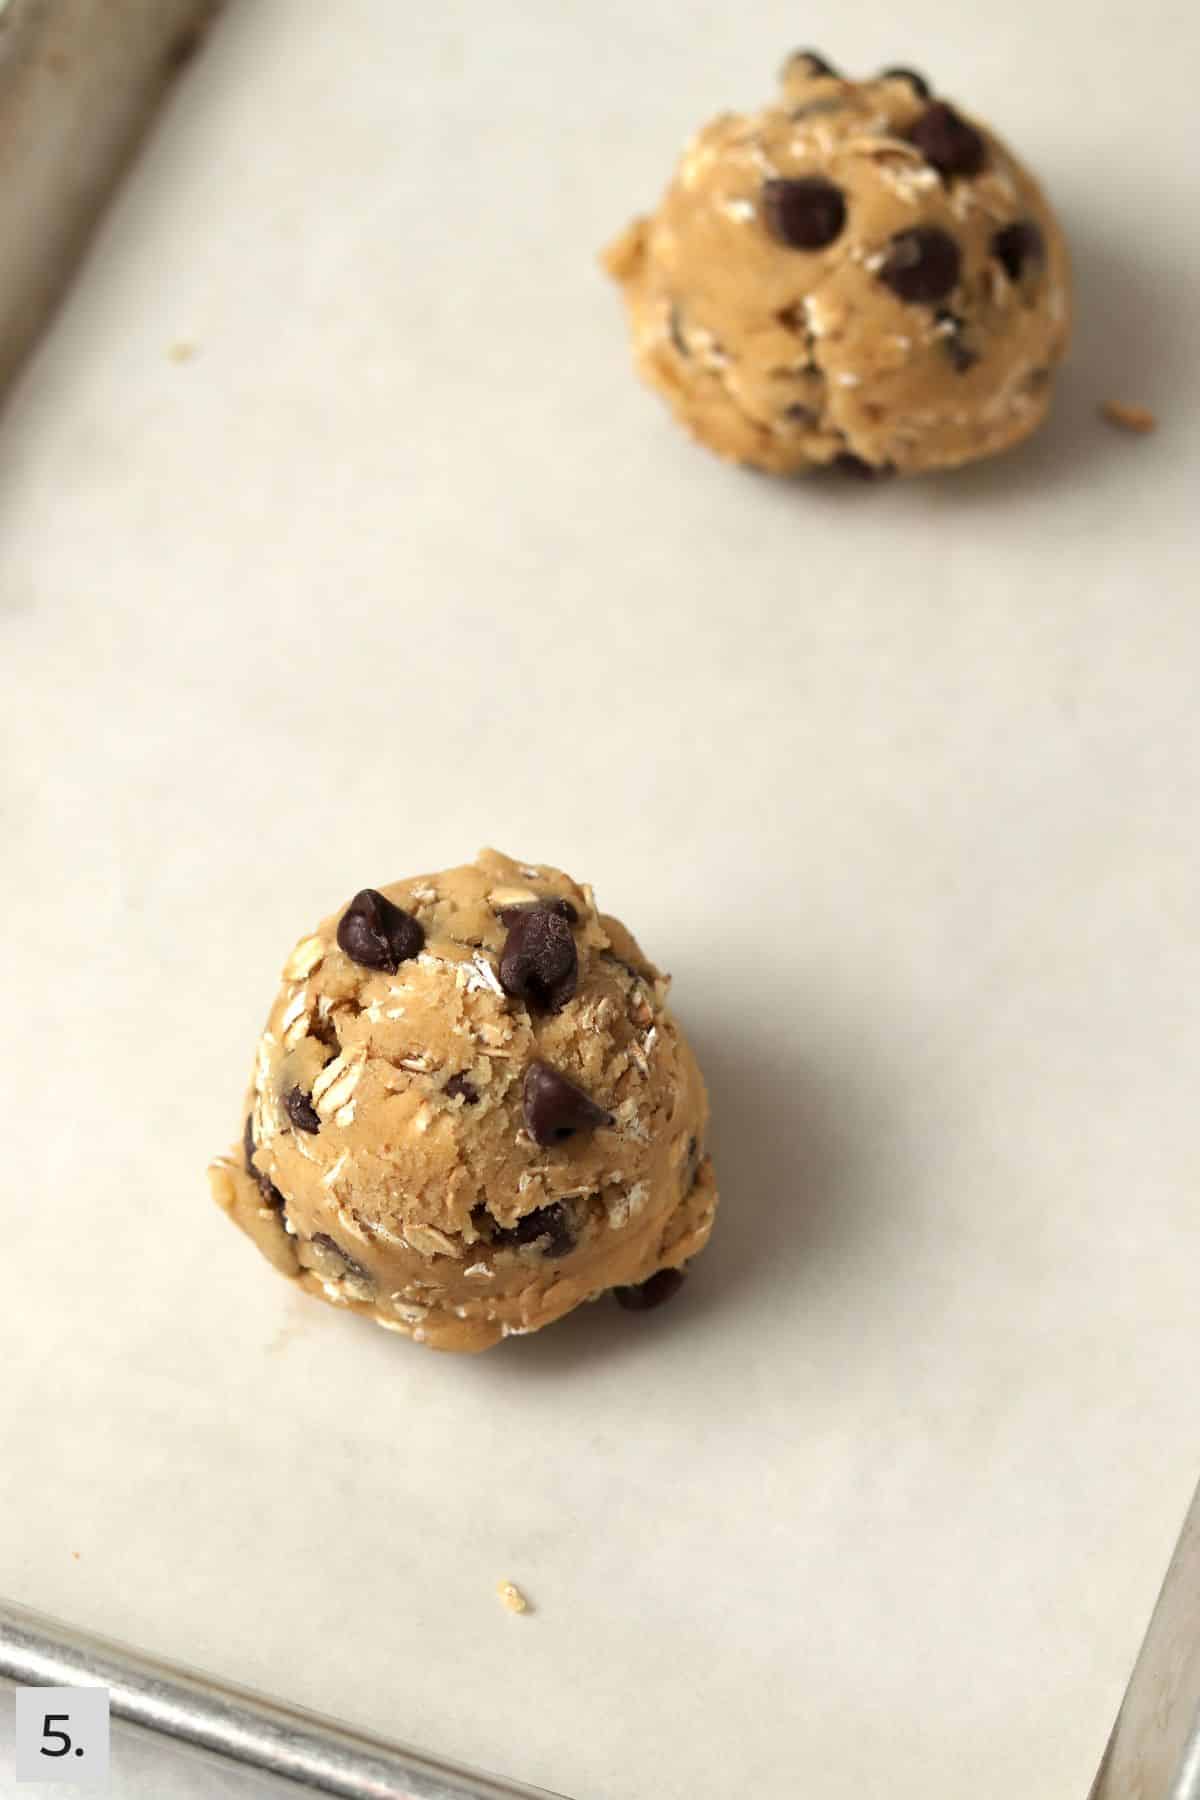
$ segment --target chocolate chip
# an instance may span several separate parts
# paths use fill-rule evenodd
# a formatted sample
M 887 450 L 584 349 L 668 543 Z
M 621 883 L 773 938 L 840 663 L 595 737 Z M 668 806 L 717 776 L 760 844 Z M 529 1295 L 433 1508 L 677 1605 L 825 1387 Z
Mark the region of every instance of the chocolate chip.
M 570 1137 L 577 1131 L 615 1123 L 613 1116 L 600 1107 L 581 1089 L 551 1066 L 541 1061 L 534 1061 L 528 1068 L 523 1083 L 523 1112 L 526 1125 L 535 1142 L 543 1146 L 554 1145 Z
M 874 464 L 850 452 L 839 452 L 833 459 L 831 467 L 839 473 L 858 480 L 869 482 L 885 479 L 896 472 L 890 464 Z
M 1026 272 L 1039 268 L 1045 260 L 1045 245 L 1042 232 L 1032 220 L 1019 220 L 1002 227 L 995 232 L 991 241 L 992 254 L 999 260 L 1011 280 L 1017 282 Z
M 898 233 L 891 239 L 885 259 L 879 271 L 879 278 L 901 299 L 907 302 L 934 304 L 944 299 L 957 284 L 961 270 L 961 253 L 955 240 L 938 227 L 918 226 Z
M 291 1123 L 296 1129 L 313 1135 L 320 1130 L 321 1121 L 312 1103 L 311 1096 L 303 1091 L 299 1086 L 294 1086 L 283 1095 L 283 1103 Z
M 770 234 L 789 248 L 812 251 L 828 246 L 839 236 L 846 222 L 846 203 L 842 189 L 822 177 L 772 178 L 763 184 L 762 199 L 764 221 Z
M 964 374 L 980 362 L 980 354 L 964 339 L 965 325 L 963 319 L 948 309 L 939 309 L 936 317 L 944 350 L 957 374 Z
M 822 56 L 813 50 L 798 50 L 789 56 L 785 65 L 785 72 L 800 64 L 805 65 L 805 71 L 811 78 L 826 77 L 838 78 L 838 71 Z
M 323 1016 L 319 1013 L 314 1017 L 310 1018 L 307 1027 L 307 1035 L 319 1042 L 327 1048 L 337 1052 L 341 1048 L 338 1034 L 336 1017 L 332 1015 Z
M 786 421 L 799 427 L 811 427 L 816 425 L 818 421 L 818 414 L 813 408 L 802 403 L 793 403 L 784 408 L 781 416 Z
M 573 925 L 578 922 L 579 914 L 574 904 L 564 897 L 538 899 L 531 902 L 525 902 L 499 908 L 497 915 L 501 922 L 511 926 L 519 918 L 538 911 L 550 912 L 566 920 Z
M 908 83 L 918 98 L 927 99 L 931 92 L 929 84 L 921 74 L 910 68 L 902 66 L 891 66 L 882 71 L 880 79 L 902 81 Z
M 247 1115 L 243 1136 L 243 1152 L 246 1171 L 256 1183 L 266 1205 L 278 1211 L 282 1212 L 286 1204 L 285 1198 L 268 1176 L 257 1168 L 253 1160 L 255 1145 L 253 1131 L 253 1116 Z
M 374 1282 L 369 1271 L 351 1256 L 331 1237 L 327 1233 L 319 1232 L 313 1234 L 311 1241 L 314 1246 L 337 1258 L 345 1267 L 348 1273 L 370 1286 Z
M 676 1268 L 665 1268 L 658 1271 L 641 1284 L 616 1287 L 612 1290 L 617 1303 L 626 1310 L 640 1312 L 654 1309 L 672 1298 L 683 1285 L 685 1278 L 684 1270 Z
M 905 137 L 946 180 L 959 176 L 968 177 L 979 173 L 986 161 L 987 151 L 983 136 L 948 104 L 940 101 L 930 105 L 907 130 Z
M 468 1076 L 461 1072 L 452 1075 L 447 1082 L 443 1091 L 450 1098 L 462 1098 L 465 1104 L 470 1105 L 477 1103 L 479 1097 L 477 1089 Z
M 395 973 L 400 963 L 417 955 L 424 944 L 424 930 L 413 916 L 390 901 L 376 890 L 368 888 L 359 892 L 350 902 L 338 924 L 337 943 L 344 953 L 361 966 L 387 973 Z
M 671 342 L 679 354 L 684 357 L 690 356 L 690 350 L 683 334 L 681 309 L 676 305 L 671 305 L 668 321 L 668 330 Z
M 538 1010 L 554 1012 L 561 1010 L 575 992 L 578 975 L 578 958 L 569 922 L 561 912 L 540 906 L 516 911 L 509 921 L 509 930 L 499 963 L 499 980 L 505 992 Z
M 549 1238 L 543 1253 L 546 1257 L 563 1257 L 573 1250 L 577 1241 L 573 1218 L 567 1206 L 560 1202 L 554 1202 L 529 1212 L 508 1228 L 492 1223 L 491 1242 L 496 1247 L 528 1246 L 543 1238 Z

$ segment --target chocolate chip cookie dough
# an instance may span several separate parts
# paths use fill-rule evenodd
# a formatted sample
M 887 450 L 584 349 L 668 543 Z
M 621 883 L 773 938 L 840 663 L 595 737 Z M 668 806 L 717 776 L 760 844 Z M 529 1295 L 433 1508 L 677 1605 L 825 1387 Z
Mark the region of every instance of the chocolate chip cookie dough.
M 861 83 L 844 77 L 813 52 L 797 52 L 783 67 L 779 100 L 751 115 L 722 114 L 693 138 L 656 213 L 634 221 L 604 255 L 606 266 L 625 292 L 638 368 L 696 438 L 724 457 L 778 473 L 834 464 L 856 474 L 911 473 L 954 466 L 1004 450 L 1033 432 L 1049 410 L 1054 370 L 1067 346 L 1070 323 L 1069 269 L 1062 233 L 1036 182 L 991 130 L 933 93 L 921 75 L 898 67 Z
M 239 1148 L 210 1169 L 213 1196 L 276 1268 L 314 1294 L 436 1348 L 477 1351 L 506 1336 L 534 1332 L 610 1287 L 634 1311 L 656 1304 L 678 1286 L 679 1272 L 708 1239 L 718 1195 L 705 1145 L 708 1105 L 699 1067 L 666 1005 L 667 983 L 619 921 L 597 912 L 592 893 L 553 868 L 522 864 L 488 849 L 471 865 L 363 891 L 294 947 L 258 1048 Z

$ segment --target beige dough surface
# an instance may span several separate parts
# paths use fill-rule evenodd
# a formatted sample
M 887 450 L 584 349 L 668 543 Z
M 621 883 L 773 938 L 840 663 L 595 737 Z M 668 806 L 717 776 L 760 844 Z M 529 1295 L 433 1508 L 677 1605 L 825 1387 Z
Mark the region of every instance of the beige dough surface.
M 934 165 L 919 144 L 946 138 L 945 102 L 910 75 L 851 82 L 801 52 L 784 65 L 779 101 L 749 115 L 723 114 L 693 137 L 656 213 L 634 221 L 606 252 L 604 264 L 625 292 L 637 367 L 695 437 L 726 458 L 778 473 L 837 463 L 854 473 L 910 473 L 953 466 L 1006 449 L 1033 432 L 1050 408 L 1054 367 L 1065 353 L 1070 327 L 1069 267 L 1063 235 L 1037 183 L 993 131 L 955 107 L 949 129 L 975 147 L 958 159 L 973 172 L 953 172 L 953 154 Z M 845 220 L 829 241 L 814 249 L 783 241 L 772 226 L 771 183 L 831 183 L 841 195 Z M 894 258 L 912 257 L 912 238 L 897 251 L 896 238 L 915 229 L 945 234 L 958 251 L 958 277 L 932 300 L 905 299 L 885 278 Z
M 712 1166 L 705 1150 L 708 1103 L 696 1060 L 666 1005 L 667 983 L 618 921 L 598 913 L 590 890 L 555 870 L 484 851 L 472 864 L 375 890 L 420 922 L 424 945 L 390 972 L 364 967 L 337 945 L 340 912 L 325 920 L 292 951 L 258 1048 L 245 1110 L 251 1136 L 209 1170 L 214 1198 L 278 1270 L 317 1295 L 439 1349 L 481 1351 L 505 1336 L 534 1332 L 608 1288 L 637 1286 L 662 1269 L 678 1268 L 705 1246 L 717 1201 Z M 575 993 L 553 1012 L 505 991 L 498 974 L 514 913 L 554 900 L 568 902 L 577 962 Z M 533 1141 L 524 1108 L 528 1070 L 535 1061 L 551 1066 L 612 1118 L 548 1145 Z

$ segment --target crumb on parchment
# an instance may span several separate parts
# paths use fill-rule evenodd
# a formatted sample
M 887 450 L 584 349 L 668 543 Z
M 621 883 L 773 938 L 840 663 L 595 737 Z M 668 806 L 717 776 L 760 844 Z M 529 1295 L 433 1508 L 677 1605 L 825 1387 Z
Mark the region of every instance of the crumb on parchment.
M 1106 421 L 1119 429 L 1138 435 L 1147 435 L 1157 428 L 1157 417 L 1147 408 L 1114 400 L 1103 402 L 1100 408 L 1101 415 Z
M 191 360 L 196 356 L 198 347 L 194 342 L 186 340 L 180 340 L 172 343 L 167 352 L 169 360 L 175 363 L 183 363 Z
M 526 1597 L 516 1585 L 510 1581 L 502 1580 L 497 1583 L 497 1594 L 504 1606 L 511 1612 L 519 1614 L 527 1612 L 529 1607 Z

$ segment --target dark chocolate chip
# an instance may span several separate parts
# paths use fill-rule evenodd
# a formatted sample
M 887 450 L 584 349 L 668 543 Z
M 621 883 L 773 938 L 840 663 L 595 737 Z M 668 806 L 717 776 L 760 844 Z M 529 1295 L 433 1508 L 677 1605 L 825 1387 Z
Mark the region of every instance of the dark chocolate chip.
M 665 1268 L 658 1271 L 641 1284 L 615 1287 L 612 1291 L 617 1302 L 624 1309 L 637 1312 L 651 1310 L 663 1304 L 674 1296 L 683 1285 L 685 1278 L 684 1270 L 676 1268 Z
M 493 1245 L 499 1247 L 528 1246 L 543 1238 L 548 1238 L 543 1254 L 548 1257 L 563 1257 L 574 1249 L 577 1240 L 572 1216 L 567 1206 L 560 1202 L 552 1202 L 525 1215 L 508 1228 L 493 1223 L 491 1237 Z
M 802 403 L 793 403 L 784 408 L 781 416 L 789 423 L 794 424 L 799 427 L 812 427 L 818 423 L 818 414 L 813 408 Z
M 987 149 L 983 136 L 947 103 L 938 101 L 931 104 L 908 129 L 904 136 L 946 180 L 959 176 L 969 177 L 979 173 L 986 161 Z
M 826 77 L 838 78 L 838 72 L 823 56 L 812 50 L 799 50 L 789 55 L 785 68 L 789 70 L 798 64 L 806 64 L 806 72 L 811 78 Z
M 824 248 L 836 240 L 846 223 L 846 202 L 842 190 L 830 181 L 816 176 L 797 178 L 776 178 L 765 181 L 762 191 L 763 217 L 768 230 L 774 238 L 788 247 L 808 251 Z
M 981 361 L 979 353 L 971 348 L 959 334 L 950 334 L 944 340 L 946 352 L 956 373 L 966 374 Z
M 904 66 L 891 66 L 883 70 L 880 78 L 886 80 L 904 81 L 908 83 L 917 97 L 924 100 L 929 98 L 931 91 L 929 83 L 919 72 Z
M 564 897 L 538 899 L 531 902 L 524 902 L 500 908 L 497 914 L 501 922 L 511 926 L 519 918 L 538 911 L 553 913 L 566 920 L 573 925 L 578 922 L 578 910 L 572 902 Z
M 319 1042 L 327 1048 L 337 1052 L 341 1048 L 337 1030 L 336 1018 L 331 1015 L 322 1016 L 318 1013 L 315 1017 L 310 1018 L 307 1028 L 307 1035 Z
M 416 918 L 390 901 L 378 891 L 369 888 L 359 892 L 345 909 L 337 929 L 337 943 L 344 953 L 361 966 L 387 973 L 395 973 L 400 964 L 418 954 L 424 944 L 424 930 Z
M 534 1061 L 528 1068 L 523 1083 L 523 1112 L 526 1125 L 535 1142 L 543 1146 L 554 1145 L 567 1139 L 577 1131 L 615 1123 L 612 1115 L 601 1108 L 581 1089 L 551 1066 L 541 1061 Z
M 936 315 L 938 323 L 942 328 L 941 339 L 946 355 L 957 373 L 964 374 L 980 362 L 980 354 L 966 340 L 964 335 L 965 329 L 964 320 L 948 309 L 940 309 Z
M 1019 281 L 1026 272 L 1040 268 L 1045 258 L 1045 245 L 1042 232 L 1032 220 L 1019 220 L 1002 227 L 995 232 L 991 241 L 992 254 L 999 260 L 1011 280 Z
M 781 327 L 798 335 L 807 335 L 808 329 L 807 316 L 802 302 L 797 302 L 777 311 L 775 315 L 776 321 Z
M 243 1136 L 243 1152 L 246 1171 L 256 1183 L 266 1205 L 282 1212 L 286 1204 L 285 1198 L 267 1175 L 258 1169 L 253 1160 L 255 1145 L 253 1131 L 253 1116 L 247 1115 Z
M 869 482 L 885 479 L 895 473 L 894 467 L 887 464 L 874 464 L 848 451 L 839 453 L 832 461 L 831 467 L 839 473 L 858 480 Z
M 250 1173 L 256 1182 L 265 1206 L 282 1213 L 286 1205 L 286 1198 L 266 1174 L 251 1166 Z
M 902 300 L 912 303 L 934 304 L 946 298 L 958 282 L 961 270 L 961 253 L 955 240 L 938 227 L 918 226 L 898 233 L 891 239 L 885 259 L 879 271 L 879 278 Z
M 479 1096 L 476 1087 L 466 1074 L 460 1072 L 452 1075 L 447 1082 L 443 1091 L 450 1098 L 462 1098 L 465 1104 L 471 1105 L 477 1103 Z
M 347 1272 L 366 1284 L 372 1284 L 373 1279 L 369 1271 L 351 1256 L 331 1237 L 327 1233 L 319 1232 L 313 1234 L 311 1242 L 315 1246 L 336 1257 L 345 1267 Z
M 578 975 L 578 958 L 569 922 L 561 912 L 540 906 L 518 911 L 510 920 L 508 934 L 499 962 L 499 980 L 506 993 L 525 1002 L 533 1009 L 558 1012 L 575 993 Z
M 312 1103 L 311 1096 L 303 1091 L 299 1086 L 294 1086 L 283 1095 L 284 1107 L 292 1124 L 296 1129 L 313 1135 L 320 1130 L 321 1121 Z

